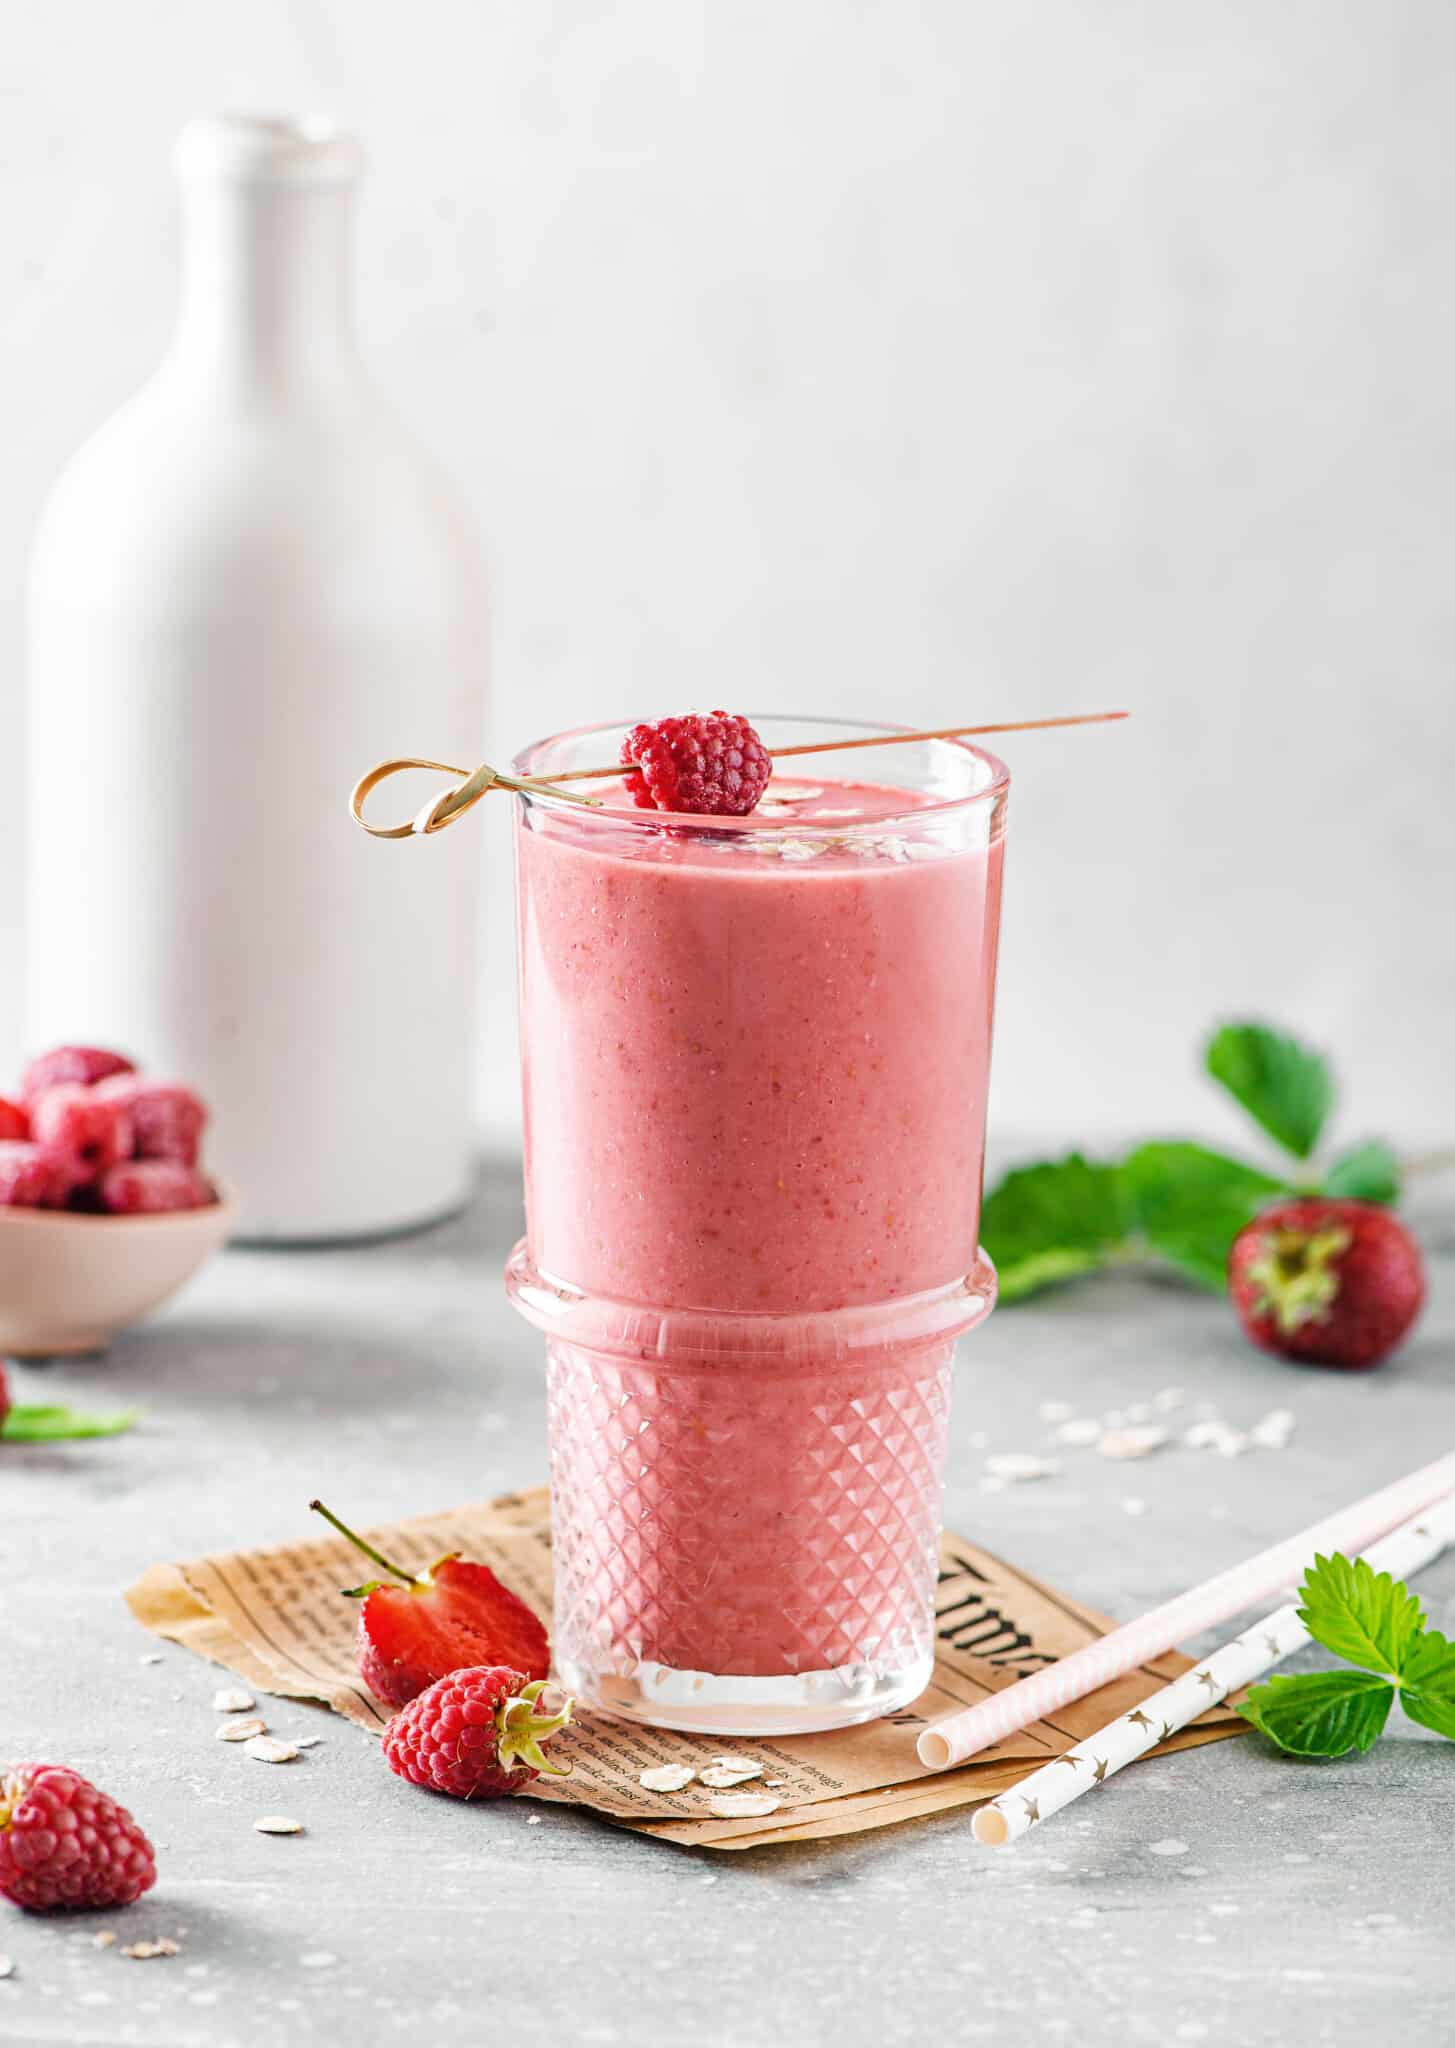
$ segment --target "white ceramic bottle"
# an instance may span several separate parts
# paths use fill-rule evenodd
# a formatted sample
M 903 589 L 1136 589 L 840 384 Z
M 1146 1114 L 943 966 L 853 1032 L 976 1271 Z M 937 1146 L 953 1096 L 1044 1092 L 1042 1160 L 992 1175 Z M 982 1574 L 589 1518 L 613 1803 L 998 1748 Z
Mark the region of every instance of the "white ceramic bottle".
M 438 834 L 408 859 L 357 832 L 345 809 L 350 782 L 378 758 L 404 749 L 469 763 L 480 753 L 485 636 L 481 564 L 464 507 L 370 385 L 354 350 L 349 315 L 349 225 L 361 153 L 331 124 L 226 118 L 191 123 L 177 145 L 184 210 L 185 284 L 174 346 L 154 379 L 80 450 L 50 494 L 35 545 L 29 592 L 28 1030 L 33 1047 L 68 1040 L 113 1044 L 205 1091 L 217 1117 L 208 1158 L 242 1203 L 246 1237 L 320 1240 L 409 1227 L 458 1204 L 467 1186 L 476 857 L 469 834 Z

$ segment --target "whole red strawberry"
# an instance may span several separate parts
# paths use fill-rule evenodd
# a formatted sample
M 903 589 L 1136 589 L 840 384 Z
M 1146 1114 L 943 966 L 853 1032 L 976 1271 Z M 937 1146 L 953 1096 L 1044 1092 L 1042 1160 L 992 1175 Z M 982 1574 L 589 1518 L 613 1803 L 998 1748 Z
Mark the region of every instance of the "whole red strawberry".
M 484 1565 L 450 1553 L 417 1577 L 397 1567 L 316 1500 L 310 1504 L 364 1554 L 402 1583 L 392 1585 L 377 1580 L 347 1591 L 347 1597 L 363 1599 L 356 1640 L 356 1658 L 362 1677 L 378 1699 L 401 1708 L 443 1676 L 469 1665 L 507 1666 L 530 1680 L 545 1680 L 550 1666 L 549 1638 L 540 1618 Z
M 0 1766 L 0 1892 L 25 1909 L 93 1908 L 132 1903 L 155 1883 L 156 1875 L 152 1846 L 129 1812 L 70 1768 L 40 1764 Z
M 569 1767 L 551 1764 L 540 1745 L 570 1722 L 573 1704 L 568 1696 L 554 1713 L 538 1712 L 544 1681 L 526 1683 L 521 1672 L 497 1665 L 458 1670 L 436 1682 L 402 1709 L 389 1724 L 383 1738 L 383 1752 L 391 1770 L 414 1783 L 465 1799 L 498 1796 L 514 1792 L 544 1772 L 557 1776 L 569 1775 Z
M 772 762 L 757 733 L 745 718 L 719 710 L 707 715 L 693 714 L 635 726 L 623 742 L 620 760 L 632 768 L 624 781 L 637 807 L 682 813 L 745 815 L 754 809 L 770 779 Z
M 1408 1229 L 1388 1209 L 1354 1200 L 1307 1198 L 1283 1202 L 1261 1213 L 1241 1231 L 1230 1250 L 1229 1290 L 1246 1333 L 1261 1347 L 1293 1360 L 1347 1369 L 1376 1366 L 1398 1346 L 1416 1321 L 1424 1301 L 1425 1279 L 1420 1248 Z

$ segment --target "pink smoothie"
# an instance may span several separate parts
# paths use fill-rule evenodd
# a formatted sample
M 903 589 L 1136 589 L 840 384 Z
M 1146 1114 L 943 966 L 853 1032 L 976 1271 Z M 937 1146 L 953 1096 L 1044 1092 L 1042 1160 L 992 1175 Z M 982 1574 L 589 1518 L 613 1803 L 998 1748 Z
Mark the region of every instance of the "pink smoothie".
M 766 853 L 758 832 L 712 844 L 636 832 L 613 849 L 599 822 L 556 815 L 518 836 L 528 1212 L 532 1252 L 543 1272 L 590 1293 L 653 1306 L 799 1312 L 875 1302 L 948 1284 L 970 1267 L 976 1251 L 1001 871 L 1001 841 L 972 851 L 939 850 L 901 828 L 863 845 L 814 850 L 811 838 Z M 796 809 L 804 823 L 828 813 L 847 827 L 905 810 L 906 792 L 861 784 L 820 784 L 823 796 Z
M 949 1292 L 966 1306 L 959 1328 L 983 1313 L 957 1285 L 975 1265 L 1002 857 L 999 822 L 941 813 L 906 791 L 850 782 L 773 783 L 778 809 L 758 813 L 746 833 L 690 834 L 540 806 L 518 834 L 529 1273 L 545 1279 L 538 1319 L 548 1329 L 558 1665 L 587 1699 L 629 1713 L 727 1732 L 750 1724 L 704 1718 L 695 1680 L 680 1714 L 642 1673 L 707 1673 L 754 1681 L 818 1674 L 777 1728 L 836 1725 L 918 1691 L 928 1676 L 954 1317 L 929 1325 L 909 1298 Z M 549 1282 L 594 1298 L 556 1328 Z M 833 826 L 826 842 L 793 826 Z

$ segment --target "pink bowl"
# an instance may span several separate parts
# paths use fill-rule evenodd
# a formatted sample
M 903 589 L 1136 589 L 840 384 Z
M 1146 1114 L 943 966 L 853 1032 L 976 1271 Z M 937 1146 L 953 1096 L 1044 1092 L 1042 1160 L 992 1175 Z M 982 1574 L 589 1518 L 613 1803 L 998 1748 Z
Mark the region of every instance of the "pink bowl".
M 190 1278 L 227 1238 L 235 1217 L 235 1205 L 221 1196 L 216 1202 L 200 1209 L 151 1215 L 104 1216 L 8 1207 L 0 1208 L 0 1353 L 22 1358 L 100 1352 L 121 1329 L 155 1310 Z

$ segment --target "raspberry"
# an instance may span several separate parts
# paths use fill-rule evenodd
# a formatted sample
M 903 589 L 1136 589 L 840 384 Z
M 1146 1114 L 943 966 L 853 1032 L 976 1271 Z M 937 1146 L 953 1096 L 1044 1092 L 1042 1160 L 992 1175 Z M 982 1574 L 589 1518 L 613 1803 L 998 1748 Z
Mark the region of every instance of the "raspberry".
M 191 1210 L 209 1205 L 217 1199 L 211 1184 L 193 1168 L 172 1160 L 153 1159 L 122 1163 L 111 1167 L 99 1181 L 100 1206 L 109 1214 L 152 1214 Z
M 30 1135 L 29 1117 L 24 1107 L 0 1095 L 0 1141 L 27 1140 Z
M 522 1674 L 502 1665 L 460 1669 L 435 1682 L 402 1709 L 389 1724 L 383 1738 L 383 1752 L 391 1770 L 411 1782 L 461 1798 L 493 1797 L 516 1791 L 544 1772 L 566 1776 L 570 1768 L 554 1766 L 539 1746 L 570 1721 L 573 1703 L 569 1697 L 555 1714 L 536 1712 L 547 1681 L 524 1682 Z
M 202 1133 L 208 1120 L 208 1110 L 196 1092 L 179 1084 L 150 1081 L 136 1074 L 123 1074 L 103 1081 L 93 1090 L 97 1098 L 123 1105 L 132 1125 L 134 1157 L 144 1160 L 167 1160 L 191 1167 L 197 1164 Z
M 73 1175 L 69 1159 L 45 1146 L 27 1141 L 0 1141 L 0 1207 L 51 1208 L 64 1204 L 72 1184 Z
M 24 1764 L 0 1767 L 0 1892 L 22 1907 L 37 1911 L 57 1907 L 91 1908 L 132 1903 L 156 1882 L 153 1848 L 129 1812 L 68 1767 Z
M 91 1179 L 131 1156 L 133 1140 L 130 1118 L 123 1104 L 107 1101 L 90 1088 L 79 1084 L 64 1084 L 50 1088 L 32 1101 L 31 1124 L 34 1140 L 74 1161 L 76 1183 Z
M 632 766 L 625 783 L 637 807 L 684 813 L 745 815 L 754 809 L 769 781 L 772 763 L 758 735 L 745 718 L 718 710 L 709 715 L 693 714 L 635 726 L 622 744 L 621 761 Z
M 29 1104 L 48 1089 L 65 1084 L 88 1086 L 109 1076 L 134 1071 L 134 1063 L 120 1054 L 101 1048 L 78 1046 L 63 1046 L 41 1055 L 31 1061 L 22 1075 L 21 1098 Z

